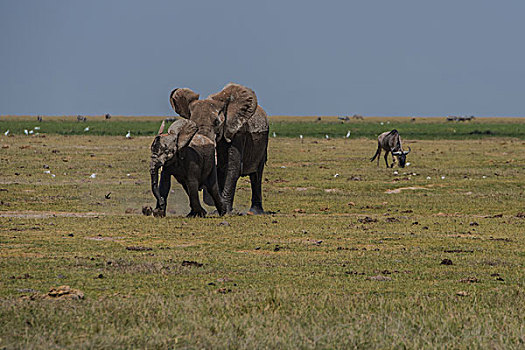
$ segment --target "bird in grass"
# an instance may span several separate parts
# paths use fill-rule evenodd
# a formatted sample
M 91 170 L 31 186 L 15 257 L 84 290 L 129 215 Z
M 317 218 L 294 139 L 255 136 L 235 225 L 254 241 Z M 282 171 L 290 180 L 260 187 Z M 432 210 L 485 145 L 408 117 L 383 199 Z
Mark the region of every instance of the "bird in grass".
M 29 133 L 27 129 L 24 129 L 24 133 L 25 135 L 29 135 Z
M 131 133 L 129 129 L 127 133 L 125 136 L 128 140 L 129 139 L 131 138 Z
M 303 135 L 301 135 L 303 134 L 299 135 L 301 142 L 303 142 Z
M 349 138 L 351 134 L 351 131 L 349 130 L 346 135 L 346 136 L 344 137 Z
M 330 139 L 329 135 L 326 134 L 325 137 L 327 140 Z
M 89 131 L 89 127 L 86 127 L 84 130 L 84 132 L 88 132 Z
M 273 137 L 275 138 L 276 137 L 276 133 L 274 131 L 273 133 Z
M 8 136 L 10 132 L 10 130 L 8 130 L 3 134 L 6 136 Z

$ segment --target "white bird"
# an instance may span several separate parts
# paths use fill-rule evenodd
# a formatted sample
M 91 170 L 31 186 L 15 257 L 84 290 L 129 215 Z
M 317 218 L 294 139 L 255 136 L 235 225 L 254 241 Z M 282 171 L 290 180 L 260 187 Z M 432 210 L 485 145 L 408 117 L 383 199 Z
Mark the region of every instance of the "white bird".
M 5 136 L 9 136 L 8 135 L 10 131 L 11 130 L 7 130 L 4 134 Z
M 484 176 L 481 177 L 484 179 L 488 178 L 484 175 Z
M 96 178 L 96 173 L 94 173 L 90 175 L 90 178 L 94 178 L 92 179 Z
M 52 179 L 53 178 L 57 176 L 55 174 L 51 174 Z
M 33 130 L 40 130 L 40 127 L 38 126 L 33 128 L 35 129 Z
M 429 176 L 427 176 L 426 179 L 429 180 L 432 178 Z
M 394 175 L 398 175 L 398 171 L 394 171 L 393 173 Z
M 349 138 L 351 134 L 351 131 L 349 130 L 346 135 L 346 136 L 344 137 Z
M 302 134 L 300 135 L 299 136 L 302 144 L 303 140 L 303 135 Z
M 329 135 L 326 134 L 325 137 L 328 141 L 329 138 Z
M 51 173 L 50 170 L 45 170 L 44 173 L 46 174 L 50 174 Z
M 30 134 L 29 133 L 27 129 L 24 129 L 25 136 L 26 135 Z
M 127 133 L 125 136 L 126 138 L 130 139 L 131 137 L 131 133 L 129 129 Z
M 275 138 L 276 137 L 276 133 L 274 131 L 272 136 Z
M 410 164 L 412 163 L 408 162 L 407 161 L 406 166 L 410 166 Z
M 334 176 L 334 178 L 340 177 L 339 176 L 339 175 L 337 172 Z
M 445 178 L 445 176 L 441 176 L 441 179 L 444 180 Z
M 87 127 L 84 129 L 84 133 L 85 132 L 89 131 L 89 127 Z
M 384 125 L 384 122 L 381 122 L 380 125 Z
M 31 130 L 30 129 L 29 134 L 33 134 L 34 132 L 34 130 Z

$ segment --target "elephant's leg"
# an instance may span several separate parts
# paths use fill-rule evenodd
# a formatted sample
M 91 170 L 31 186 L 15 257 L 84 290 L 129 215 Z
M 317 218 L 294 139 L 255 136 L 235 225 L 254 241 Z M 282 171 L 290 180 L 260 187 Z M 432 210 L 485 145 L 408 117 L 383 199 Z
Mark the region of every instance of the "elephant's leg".
M 169 193 L 171 185 L 171 174 L 163 170 L 161 173 L 159 190 L 160 194 L 160 201 L 157 201 L 157 205 L 155 210 L 153 212 L 153 216 L 164 217 L 166 214 L 167 200 Z
M 208 179 L 205 189 L 207 194 L 211 197 L 218 212 L 221 217 L 226 213 L 226 203 L 221 197 L 219 193 L 219 189 L 216 172 L 213 172 Z
M 206 210 L 201 206 L 199 198 L 199 192 L 198 194 L 199 188 L 198 181 L 192 179 L 186 183 L 187 192 L 189 196 L 191 210 L 187 217 L 206 217 Z
M 233 204 L 237 182 L 241 174 L 242 160 L 242 156 L 239 150 L 235 147 L 230 147 L 228 150 L 228 166 L 225 173 L 224 180 L 224 186 L 222 190 L 221 197 L 225 200 L 226 204 L 226 211 L 229 212 L 233 210 Z
M 264 167 L 264 162 L 259 167 L 258 171 L 250 174 L 250 178 L 252 193 L 251 203 L 251 207 L 249 211 L 255 214 L 264 214 L 262 203 L 262 178 Z

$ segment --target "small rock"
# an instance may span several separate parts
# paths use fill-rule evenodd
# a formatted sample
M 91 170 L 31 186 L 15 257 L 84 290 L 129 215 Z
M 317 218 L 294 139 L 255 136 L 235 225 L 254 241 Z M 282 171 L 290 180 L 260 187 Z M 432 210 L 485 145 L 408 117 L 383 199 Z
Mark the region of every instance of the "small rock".
M 149 251 L 154 250 L 150 247 L 138 246 L 130 246 L 126 247 L 126 250 L 133 251 Z
M 203 263 L 199 263 L 195 261 L 189 261 L 185 260 L 182 262 L 182 266 L 195 267 L 202 267 L 203 265 Z
M 449 259 L 443 259 L 440 264 L 443 265 L 453 265 L 453 262 Z
M 153 211 L 152 207 L 150 206 L 144 206 L 143 205 L 142 210 L 143 215 L 148 216 L 152 215 Z
M 220 222 L 218 225 L 221 226 L 230 226 L 229 222 L 225 221 Z
M 74 234 L 73 233 L 69 233 L 68 236 L 70 237 L 74 237 Z
M 464 297 L 470 295 L 465 291 L 459 291 L 455 294 L 458 296 L 460 296 Z

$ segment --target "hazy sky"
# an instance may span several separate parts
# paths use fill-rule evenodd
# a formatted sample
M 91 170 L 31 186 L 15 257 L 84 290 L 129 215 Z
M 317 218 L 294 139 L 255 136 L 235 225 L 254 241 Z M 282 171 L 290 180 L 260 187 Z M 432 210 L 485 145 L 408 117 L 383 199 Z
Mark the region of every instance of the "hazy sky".
M 149 1 L 0 0 L 0 114 L 61 114 L 172 115 L 168 99 L 169 92 L 175 87 L 189 87 L 204 97 L 219 90 L 230 81 L 247 85 L 256 91 L 260 104 L 272 115 L 423 115 L 472 114 L 480 116 L 525 116 L 525 1 L 455 0 L 281 1 L 222 0 L 218 1 Z

